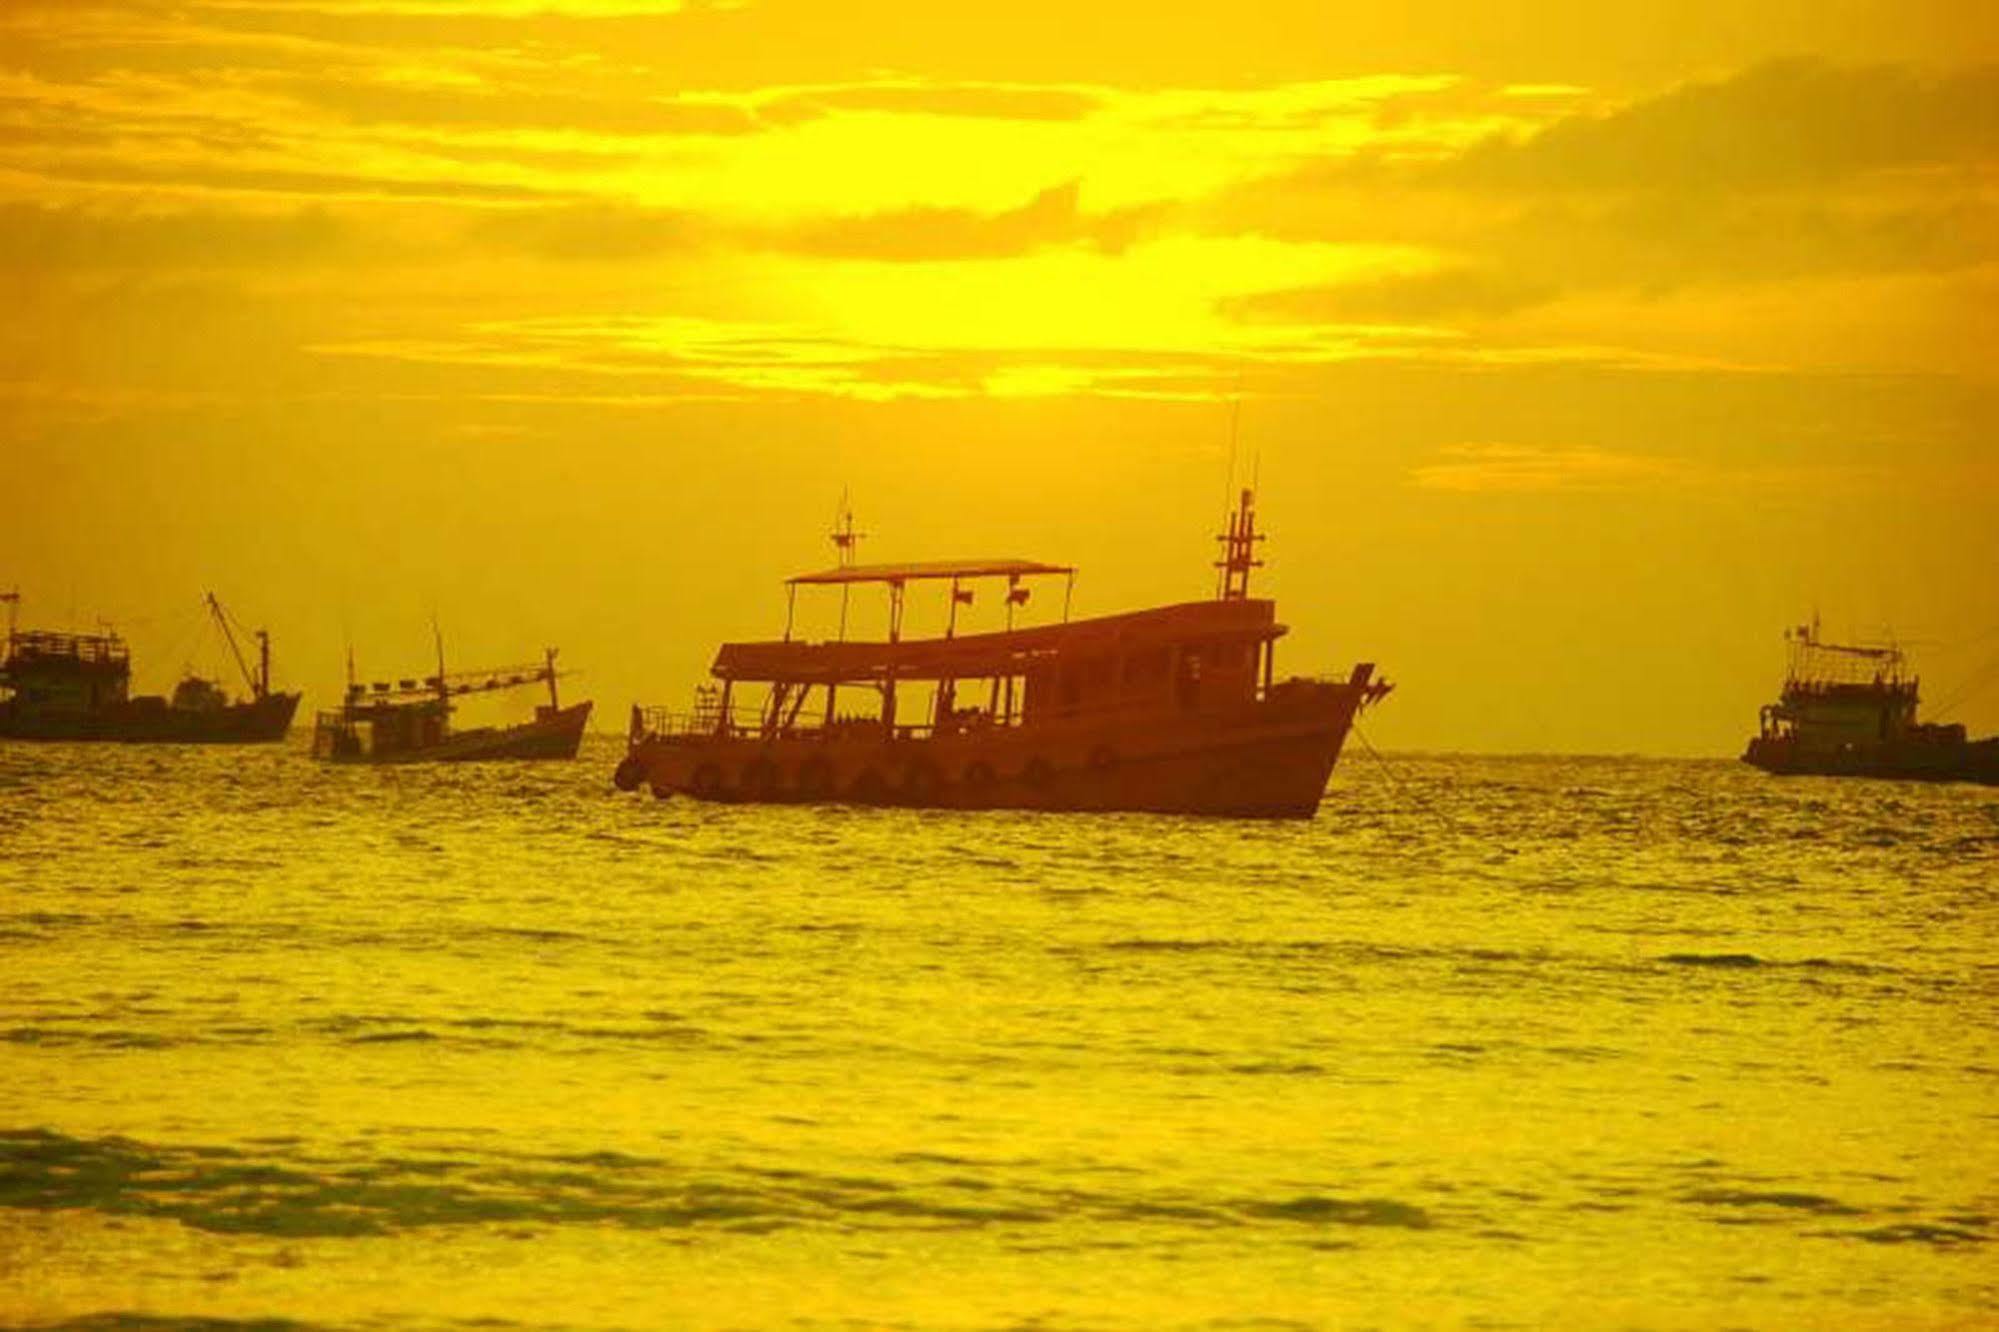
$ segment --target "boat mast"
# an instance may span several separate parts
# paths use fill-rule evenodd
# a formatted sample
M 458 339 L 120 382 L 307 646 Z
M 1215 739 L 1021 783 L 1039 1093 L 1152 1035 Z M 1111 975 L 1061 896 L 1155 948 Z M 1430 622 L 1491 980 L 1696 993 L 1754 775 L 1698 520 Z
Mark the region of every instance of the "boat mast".
M 851 506 L 848 493 L 843 490 L 840 511 L 836 518 L 836 528 L 829 536 L 836 548 L 837 567 L 844 569 L 853 566 L 859 540 L 866 534 L 855 532 Z M 851 585 L 843 583 L 841 587 L 840 615 L 837 641 L 845 642 Z M 830 682 L 826 686 L 825 724 L 831 726 L 835 719 L 837 685 Z
M 10 646 L 16 634 L 17 617 L 20 594 L 17 587 L 5 593 L 0 593 L 0 600 L 8 603 L 8 641 Z
M 222 607 L 215 595 L 211 591 L 206 594 L 206 604 L 219 627 L 246 684 L 251 690 L 254 697 L 262 697 L 264 691 L 250 670 Z M 264 663 L 267 679 L 268 663 L 268 649 L 267 644 L 264 651 Z
M 259 644 L 259 671 L 258 680 L 253 688 L 253 692 L 256 698 L 261 699 L 268 696 L 270 689 L 270 643 L 268 631 L 261 629 L 255 633 Z
M 1217 594 L 1218 600 L 1247 600 L 1251 570 L 1263 566 L 1263 561 L 1256 557 L 1256 545 L 1265 538 L 1255 531 L 1254 492 L 1246 488 L 1241 491 L 1238 509 L 1229 518 L 1227 531 L 1215 538 L 1225 546 L 1225 558 L 1214 565 L 1220 572 Z
M 854 564 L 859 540 L 865 535 L 854 530 L 853 515 L 847 496 L 843 493 L 840 513 L 831 539 L 836 547 L 838 568 L 850 568 Z M 844 641 L 846 629 L 850 589 L 848 585 L 842 584 L 838 641 Z
M 559 702 L 557 690 L 557 676 L 555 664 L 557 649 L 553 647 L 546 648 L 546 677 L 549 690 L 550 712 L 559 711 Z
M 446 680 L 445 660 L 441 634 L 441 627 L 434 617 L 433 630 L 437 656 L 437 675 L 436 679 L 438 699 L 441 706 L 448 711 L 449 686 Z

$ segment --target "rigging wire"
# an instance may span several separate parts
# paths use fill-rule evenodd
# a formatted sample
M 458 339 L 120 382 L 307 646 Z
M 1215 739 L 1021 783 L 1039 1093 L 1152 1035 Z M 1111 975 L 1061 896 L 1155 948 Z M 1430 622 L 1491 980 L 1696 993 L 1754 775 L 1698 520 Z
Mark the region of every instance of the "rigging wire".
M 192 673 L 192 664 L 181 656 L 184 649 L 189 648 L 192 642 L 198 639 L 206 616 L 205 609 L 184 611 L 169 620 L 169 628 L 172 634 L 169 650 L 161 655 L 161 660 L 171 664 L 172 669 L 185 669 L 187 673 Z
M 1973 672 L 1968 680 L 1932 710 L 1932 720 L 1940 719 L 1981 693 L 1999 676 L 1999 656 L 1994 656 Z
M 1365 734 L 1356 718 L 1351 725 L 1351 734 L 1374 761 L 1395 792 L 1404 802 L 1424 809 L 1438 821 L 1445 831 L 1455 838 L 1463 838 L 1469 835 L 1434 801 L 1421 799 L 1401 777 L 1394 766 L 1375 748 Z M 1514 854 L 1513 848 L 1500 846 L 1504 850 Z

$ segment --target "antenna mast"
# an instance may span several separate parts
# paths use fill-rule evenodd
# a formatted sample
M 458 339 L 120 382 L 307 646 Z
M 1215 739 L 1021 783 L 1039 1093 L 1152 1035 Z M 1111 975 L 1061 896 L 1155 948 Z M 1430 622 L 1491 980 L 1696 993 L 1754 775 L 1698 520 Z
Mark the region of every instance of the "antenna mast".
M 834 531 L 829 536 L 836 548 L 838 567 L 844 569 L 854 566 L 859 540 L 867 534 L 854 530 L 854 518 L 847 490 L 844 489 Z M 844 641 L 847 623 L 850 589 L 848 585 L 842 583 L 838 641 Z
M 1217 598 L 1223 600 L 1247 599 L 1251 571 L 1262 566 L 1264 562 L 1255 556 L 1257 544 L 1266 538 L 1255 530 L 1254 491 L 1246 488 L 1241 491 L 1237 510 L 1229 518 L 1227 531 L 1215 538 L 1224 544 L 1224 558 L 1214 565 L 1221 572 L 1218 581 Z

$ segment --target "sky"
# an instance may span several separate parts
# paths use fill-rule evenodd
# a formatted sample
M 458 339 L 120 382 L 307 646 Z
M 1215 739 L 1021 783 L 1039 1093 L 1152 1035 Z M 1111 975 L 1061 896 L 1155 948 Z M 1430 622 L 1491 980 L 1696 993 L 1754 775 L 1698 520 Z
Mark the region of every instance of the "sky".
M 1780 682 L 1783 629 L 1818 615 L 1828 634 L 1908 645 L 1936 714 L 1999 731 L 1999 19 L 1970 2 L 1216 4 L 553 0 L 7 0 L 0 23 L 0 586 L 20 588 L 24 626 L 120 629 L 148 690 L 224 661 L 197 632 L 204 590 L 274 636 L 278 681 L 331 706 L 351 648 L 364 677 L 418 674 L 440 625 L 454 666 L 527 660 L 554 644 L 611 730 L 634 700 L 685 707 L 720 641 L 781 633 L 785 577 L 832 563 L 828 532 L 848 495 L 869 561 L 1013 555 L 1079 565 L 1077 615 L 1210 595 L 1213 539 L 1233 487 L 1254 483 L 1269 541 L 1255 590 L 1279 600 L 1281 673 L 1332 674 L 1371 660 L 1399 689 L 1363 726 L 1384 749 L 1734 755 Z M 960 623 L 998 622 L 989 596 Z

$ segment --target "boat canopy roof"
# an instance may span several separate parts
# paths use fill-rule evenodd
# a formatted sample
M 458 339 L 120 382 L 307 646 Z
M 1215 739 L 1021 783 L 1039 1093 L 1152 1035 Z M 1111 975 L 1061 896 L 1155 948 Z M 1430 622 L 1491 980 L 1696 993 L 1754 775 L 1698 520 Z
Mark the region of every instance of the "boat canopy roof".
M 752 642 L 723 644 L 710 671 L 716 678 L 735 681 L 821 684 L 879 680 L 892 676 L 900 680 L 972 679 L 1023 672 L 1034 658 L 1120 653 L 1192 642 L 1267 641 L 1284 635 L 1286 627 L 1276 622 L 1274 601 L 1239 599 L 1192 602 L 1097 618 L 1005 631 L 896 642 Z
M 796 576 L 786 580 L 789 585 L 830 585 L 860 583 L 898 583 L 922 580 L 957 579 L 1000 576 L 1065 575 L 1075 573 L 1074 567 L 1014 558 L 992 558 L 844 566 Z

